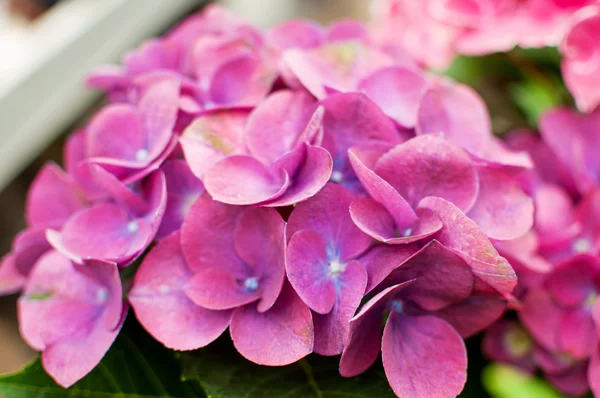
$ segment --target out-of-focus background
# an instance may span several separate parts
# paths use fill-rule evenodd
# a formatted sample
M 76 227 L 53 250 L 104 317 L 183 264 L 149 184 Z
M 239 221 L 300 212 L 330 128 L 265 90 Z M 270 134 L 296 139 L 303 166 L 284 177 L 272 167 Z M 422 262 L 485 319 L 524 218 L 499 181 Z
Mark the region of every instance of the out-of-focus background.
M 9 251 L 13 237 L 24 227 L 23 215 L 26 192 L 37 171 L 46 161 L 53 160 L 60 164 L 64 137 L 78 127 L 84 125 L 90 114 L 103 102 L 100 94 L 84 88 L 83 78 L 93 65 L 119 62 L 122 54 L 147 38 L 159 35 L 189 13 L 200 10 L 205 0 L 0 0 L 0 257 Z M 223 0 L 226 5 L 251 22 L 265 28 L 294 17 L 308 18 L 323 23 L 342 18 L 367 19 L 369 2 L 365 0 Z M 0 373 L 16 371 L 36 355 L 20 339 L 16 321 L 16 297 L 0 297 Z

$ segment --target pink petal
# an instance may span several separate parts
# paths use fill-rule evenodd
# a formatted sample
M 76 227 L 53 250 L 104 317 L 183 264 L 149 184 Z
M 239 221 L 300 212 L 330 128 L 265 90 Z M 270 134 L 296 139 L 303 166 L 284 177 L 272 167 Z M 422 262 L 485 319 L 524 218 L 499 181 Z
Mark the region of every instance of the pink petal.
M 301 91 L 279 90 L 269 96 L 250 113 L 246 127 L 246 143 L 252 156 L 266 164 L 271 163 L 293 149 L 296 145 L 299 137 L 309 121 L 315 107 L 315 101 L 311 95 Z
M 28 226 L 59 227 L 74 213 L 79 210 L 84 208 L 86 204 L 83 194 L 72 177 L 64 172 L 55 163 L 47 163 L 40 171 L 33 182 L 27 196 L 26 209 L 26 218 Z
M 590 387 L 593 395 L 600 395 L 600 349 L 597 347 L 594 351 L 589 364 L 587 378 Z
M 237 350 L 247 359 L 260 365 L 271 366 L 282 366 L 290 364 L 299 360 L 312 352 L 314 340 L 313 329 L 313 323 L 310 311 L 287 283 L 283 288 L 280 296 L 274 306 L 266 312 L 259 313 L 253 304 L 236 309 L 233 314 L 230 329 L 232 339 Z
M 320 147 L 303 144 L 301 145 L 306 145 L 306 156 L 304 161 L 294 175 L 290 175 L 290 182 L 289 187 L 279 198 L 273 198 L 262 204 L 263 206 L 278 207 L 294 205 L 307 199 L 318 193 L 325 185 L 329 180 L 332 173 L 333 162 L 330 154 L 324 149 Z
M 194 304 L 185 294 L 185 288 L 192 275 L 186 264 L 181 251 L 179 242 L 180 238 L 179 233 L 175 233 L 160 242 L 145 258 L 142 264 L 136 273 L 134 283 L 128 298 L 135 312 L 137 318 L 147 331 L 156 339 L 171 349 L 180 350 L 191 350 L 206 346 L 216 339 L 228 327 L 231 316 L 231 311 L 214 311 L 205 309 Z
M 557 332 L 558 344 L 560 351 L 576 359 L 586 359 L 590 357 L 598 343 L 598 338 L 595 324 L 588 308 L 568 310 L 563 315 L 559 325 L 559 329 Z
M 382 340 L 382 351 L 383 363 L 386 375 L 391 387 L 398 396 L 405 397 L 455 397 L 461 392 L 465 384 L 467 363 L 466 348 L 460 335 L 447 323 L 441 319 L 431 316 L 420 316 L 416 317 L 399 314 L 393 311 L 387 321 Z
M 360 262 L 354 260 L 347 263 L 344 270 L 334 282 L 337 292 L 334 306 L 331 311 L 327 315 L 315 314 L 313 316 L 315 334 L 314 351 L 319 354 L 329 356 L 341 354 L 348 340 L 350 331 L 349 321 L 352 318 L 361 302 L 366 285 L 367 279 L 366 271 Z
M 350 205 L 356 197 L 352 192 L 339 185 L 327 184 L 317 195 L 310 199 L 297 205 L 288 220 L 287 233 L 290 238 L 296 231 L 307 229 L 317 232 L 324 239 L 326 244 L 337 252 L 340 260 L 346 260 L 354 258 L 364 252 L 371 245 L 371 238 L 359 230 L 354 224 L 350 216 L 349 209 Z
M 600 33 L 600 6 L 591 6 L 583 9 L 572 16 L 568 32 L 564 38 L 560 49 L 563 56 L 562 71 L 565 83 L 575 98 L 578 106 L 584 112 L 591 112 L 600 102 L 600 95 L 595 88 L 600 82 L 598 78 L 600 71 L 600 64 L 598 60 L 599 48 L 596 39 Z
M 482 154 L 487 148 L 492 138 L 491 121 L 485 104 L 476 92 L 467 86 L 443 81 L 438 81 L 429 88 L 422 97 L 419 109 L 417 125 L 417 134 L 442 133 L 455 143 L 475 154 Z
M 341 19 L 343 20 L 338 20 L 329 25 L 326 32 L 325 40 L 330 42 L 339 41 L 345 41 L 354 40 L 362 42 L 369 42 L 369 33 L 364 24 L 359 21 L 348 19 Z
M 453 304 L 442 309 L 435 314 L 448 322 L 466 339 L 482 331 L 500 318 L 507 308 L 507 300 L 496 295 L 482 294 L 473 294 L 471 297 L 461 302 Z
M 15 268 L 14 254 L 10 253 L 2 258 L 0 262 L 0 295 L 10 295 L 19 291 L 25 282 L 25 277 Z
M 368 275 L 368 283 L 366 289 L 366 293 L 370 292 L 380 284 L 390 273 L 401 265 L 409 258 L 418 251 L 418 246 L 414 245 L 390 246 L 392 245 L 375 245 L 368 251 L 358 259 L 364 265 Z
M 427 83 L 423 75 L 407 68 L 401 67 L 391 67 L 377 71 L 361 81 L 358 86 L 358 91 L 363 92 L 377 104 L 386 114 L 400 125 L 407 128 L 413 128 L 417 122 L 417 114 L 419 107 L 421 97 L 425 91 Z
M 314 311 L 321 314 L 326 314 L 330 312 L 336 303 L 336 289 L 330 274 L 326 251 L 327 251 L 326 243 L 318 232 L 311 230 L 300 230 L 293 234 L 288 244 L 286 264 L 287 277 L 293 287 L 303 301 Z
M 498 253 L 484 233 L 478 227 L 475 223 L 471 220 L 453 204 L 441 198 L 430 197 L 421 200 L 420 207 L 428 208 L 435 212 L 444 225 L 436 237 L 443 245 L 454 251 L 467 261 L 476 276 L 502 293 L 510 293 L 516 285 L 516 276 L 510 264 L 502 257 Z
M 270 90 L 272 86 L 276 76 L 273 70 L 269 67 L 260 59 L 253 55 L 246 55 L 234 59 L 226 63 L 216 70 L 213 76 L 209 92 L 212 102 L 221 106 L 254 106 L 265 97 Z
M 232 156 L 223 160 L 210 169 L 205 175 L 204 182 L 206 189 L 214 199 L 225 203 L 238 205 L 255 204 L 280 197 L 287 189 L 290 183 L 288 174 L 280 169 L 278 173 L 274 173 L 256 159 L 248 156 Z
M 397 146 L 380 158 L 374 170 L 381 178 L 385 180 L 415 209 L 420 200 L 428 196 L 435 196 L 448 200 L 464 211 L 468 211 L 474 205 L 478 192 L 478 179 L 476 170 L 468 154 L 463 150 L 440 135 L 427 134 L 423 136 L 419 136 Z
M 381 325 L 383 317 L 389 305 L 390 298 L 394 296 L 412 282 L 408 282 L 399 285 L 395 285 L 381 291 L 366 303 L 360 310 L 350 321 L 350 333 L 348 342 L 341 356 L 339 369 L 342 376 L 347 377 L 352 377 L 360 374 L 367 370 L 378 358 L 381 347 L 381 338 L 383 333 Z
M 368 148 L 376 145 L 390 147 L 401 142 L 393 122 L 385 115 L 379 107 L 363 94 L 353 93 L 346 94 L 334 94 L 323 100 L 321 104 L 325 109 L 325 114 L 323 120 L 324 137 L 322 146 L 329 151 L 334 159 L 337 171 L 343 169 L 347 161 L 348 149 L 355 146 L 359 149 Z
M 309 48 L 319 46 L 323 40 L 324 36 L 323 28 L 319 25 L 310 21 L 300 20 L 292 20 L 276 26 L 267 33 L 267 40 L 275 45 L 280 50 L 284 50 L 290 48 Z
M 185 129 L 180 140 L 187 162 L 193 173 L 199 178 L 203 178 L 206 171 L 226 156 L 246 153 L 244 141 L 245 124 L 248 117 L 248 111 L 227 110 L 199 116 Z
M 387 181 L 383 179 L 364 163 L 355 150 L 350 150 L 348 155 L 352 165 L 362 185 L 372 198 L 386 208 L 394 219 L 395 227 L 403 230 L 411 226 L 418 218 L 411 207 L 401 195 Z M 360 228 L 362 224 L 366 228 L 369 224 L 376 228 L 373 232 L 378 230 L 382 232 L 389 228 L 381 229 L 390 223 L 383 218 L 379 227 L 372 221 L 360 210 L 360 204 L 351 210 L 351 216 Z M 384 215 L 380 210 L 377 214 Z M 363 202 L 363 206 L 369 203 Z M 367 208 L 364 210 L 376 210 Z
M 558 351 L 558 335 L 559 327 L 564 311 L 554 304 L 550 296 L 540 288 L 529 293 L 523 301 L 521 310 L 518 312 L 519 319 L 533 337 L 539 343 L 546 349 L 552 351 Z
M 260 313 L 269 309 L 275 302 L 281 290 L 285 276 L 285 259 L 286 251 L 285 222 L 276 210 L 265 208 L 248 208 L 241 213 L 238 220 L 234 238 L 235 250 L 245 264 L 258 279 L 261 296 L 261 300 L 258 304 L 257 308 Z
M 229 272 L 212 267 L 196 273 L 190 280 L 185 290 L 186 296 L 194 303 L 199 306 L 212 310 L 227 310 L 236 308 L 256 301 L 261 298 L 261 290 L 253 290 L 245 286 L 245 282 L 249 276 L 238 276 Z
M 405 289 L 404 294 L 426 311 L 435 311 L 454 303 L 467 299 L 472 293 L 474 281 L 473 275 L 467 263 L 459 256 L 442 245 L 438 241 L 433 240 L 397 267 L 388 277 L 386 281 L 393 285 L 415 279 L 413 283 Z
M 157 234 L 157 238 L 160 239 L 169 235 L 173 232 L 180 229 L 184 219 L 191 207 L 197 199 L 205 190 L 202 181 L 195 177 L 184 160 L 173 160 L 164 164 L 162 168 L 167 184 L 167 200 L 165 212 L 160 228 Z
M 564 307 L 571 308 L 585 305 L 585 300 L 597 293 L 597 289 L 596 284 L 600 275 L 600 262 L 593 256 L 585 254 L 580 254 L 569 259 L 557 265 L 546 279 L 544 286 L 555 302 Z
M 13 241 L 14 265 L 19 273 L 23 276 L 27 276 L 39 258 L 47 251 L 51 248 L 51 247 L 46 238 L 45 232 L 47 228 L 41 227 L 37 228 L 31 228 L 24 230 L 17 235 Z
M 216 267 L 234 273 L 242 273 L 243 269 L 242 263 L 234 249 L 234 233 L 238 218 L 244 208 L 237 206 L 231 206 L 213 200 L 208 194 L 204 192 L 190 209 L 183 223 L 181 231 L 181 244 L 183 254 L 190 269 L 195 273 L 199 272 L 211 267 Z
M 533 226 L 534 207 L 532 198 L 525 194 L 518 186 L 516 180 L 500 170 L 484 167 L 479 167 L 478 172 L 480 185 L 478 198 L 468 215 L 482 230 L 489 238 L 500 240 L 511 240 L 523 235 Z

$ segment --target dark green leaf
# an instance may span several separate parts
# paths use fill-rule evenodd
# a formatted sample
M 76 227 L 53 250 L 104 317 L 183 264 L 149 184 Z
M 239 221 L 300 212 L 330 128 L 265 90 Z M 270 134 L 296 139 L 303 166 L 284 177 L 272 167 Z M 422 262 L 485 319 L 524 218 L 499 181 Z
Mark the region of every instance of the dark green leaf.
M 100 364 L 87 376 L 68 390 L 61 388 L 45 373 L 38 359 L 20 373 L 0 377 L 0 393 L 7 398 L 77 398 L 81 397 L 108 398 L 118 397 L 122 398 L 187 397 L 202 397 L 203 393 L 192 384 L 181 382 L 179 366 L 172 353 L 143 333 L 134 322 L 130 321 Z

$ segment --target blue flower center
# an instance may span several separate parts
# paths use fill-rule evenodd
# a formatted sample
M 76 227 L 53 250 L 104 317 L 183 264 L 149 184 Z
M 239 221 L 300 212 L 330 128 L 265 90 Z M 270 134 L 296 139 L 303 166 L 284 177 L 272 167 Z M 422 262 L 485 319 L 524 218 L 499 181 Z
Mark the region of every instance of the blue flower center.
M 244 285 L 245 289 L 251 292 L 255 291 L 258 289 L 259 285 L 259 281 L 255 277 L 245 278 Z
M 390 310 L 398 314 L 402 314 L 404 308 L 404 304 L 402 301 L 398 300 L 394 300 L 390 305 Z

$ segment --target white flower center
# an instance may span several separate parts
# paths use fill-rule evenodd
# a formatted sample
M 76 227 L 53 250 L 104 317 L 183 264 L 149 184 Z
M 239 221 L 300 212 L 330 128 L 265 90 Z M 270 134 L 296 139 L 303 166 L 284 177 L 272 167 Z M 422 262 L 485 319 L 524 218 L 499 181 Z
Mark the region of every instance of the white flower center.
M 161 284 L 159 287 L 159 292 L 164 295 L 165 294 L 169 293 L 170 289 L 168 285 L 164 284 Z
M 256 278 L 252 277 L 248 278 L 244 281 L 244 286 L 247 290 L 252 292 L 257 290 L 259 286 L 259 282 Z
M 572 247 L 574 252 L 578 253 L 582 253 L 587 252 L 591 249 L 591 246 L 590 241 L 584 238 L 577 238 L 573 243 Z
M 149 154 L 148 150 L 144 149 L 141 149 L 137 151 L 135 156 L 137 161 L 143 161 L 147 158 Z
M 138 221 L 132 220 L 134 221 L 129 222 L 127 226 L 127 229 L 129 233 L 135 233 L 139 230 L 139 226 L 137 222 Z
M 335 183 L 341 183 L 343 179 L 343 175 L 342 172 L 338 171 L 333 171 L 331 175 L 330 180 Z
M 96 298 L 97 302 L 102 303 L 103 303 L 107 302 L 109 295 L 109 294 L 107 290 L 108 289 L 102 288 L 98 290 L 96 294 Z

